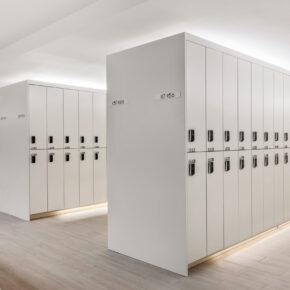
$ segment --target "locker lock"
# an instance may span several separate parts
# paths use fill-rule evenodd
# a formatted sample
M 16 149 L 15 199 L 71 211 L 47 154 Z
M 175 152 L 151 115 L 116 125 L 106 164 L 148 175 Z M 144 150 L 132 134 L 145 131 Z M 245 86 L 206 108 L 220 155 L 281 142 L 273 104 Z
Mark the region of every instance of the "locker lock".
M 279 133 L 277 132 L 275 132 L 274 136 L 274 140 L 277 141 L 279 141 Z
M 284 156 L 284 163 L 287 164 L 288 162 L 288 153 L 285 153 Z
M 254 131 L 252 134 L 252 139 L 254 142 L 257 141 L 257 131 Z
M 213 142 L 214 138 L 214 134 L 213 130 L 208 130 L 208 142 Z
M 210 158 L 208 161 L 208 173 L 211 174 L 214 172 L 214 158 Z
M 95 152 L 95 160 L 98 160 L 99 158 L 99 152 Z
M 49 143 L 52 144 L 53 142 L 53 136 L 49 136 Z
M 225 142 L 229 142 L 230 140 L 230 131 L 226 130 L 225 133 Z
M 35 144 L 36 142 L 36 137 L 35 136 L 31 136 L 31 144 Z
M 243 168 L 244 170 L 245 164 L 244 156 L 240 157 L 239 165 L 241 171 Z
M 95 136 L 94 139 L 95 143 L 98 143 L 99 141 L 99 140 L 98 136 Z
M 70 153 L 65 153 L 65 161 L 68 162 L 70 161 Z
M 31 163 L 34 163 L 32 164 L 36 163 L 36 158 L 37 154 L 32 154 L 31 157 Z
M 264 132 L 264 140 L 266 143 L 269 139 L 268 132 Z
M 188 166 L 188 171 L 189 169 L 188 173 L 190 177 L 191 176 L 195 175 L 195 160 L 190 160 Z
M 279 155 L 277 152 L 275 155 L 275 165 L 278 165 L 279 163 Z
M 80 156 L 81 160 L 81 161 L 85 160 L 85 152 L 81 152 Z
M 269 163 L 269 157 L 267 153 L 265 156 L 264 154 L 264 166 L 267 167 Z
M 242 142 L 244 141 L 244 131 L 240 131 L 239 134 L 239 141 Z
M 258 164 L 257 163 L 257 155 L 253 155 L 253 168 L 256 168 Z
M 286 131 L 284 134 L 284 141 L 288 141 L 288 133 Z
M 194 142 L 195 138 L 195 131 L 193 129 L 189 129 L 188 132 L 188 142 Z
M 69 138 L 70 140 L 69 136 L 65 136 L 65 143 L 68 144 L 69 142 Z
M 226 172 L 230 171 L 230 158 L 228 157 L 226 158 L 225 159 L 225 170 Z
M 49 156 L 49 162 L 52 163 L 54 159 L 54 153 L 50 153 Z

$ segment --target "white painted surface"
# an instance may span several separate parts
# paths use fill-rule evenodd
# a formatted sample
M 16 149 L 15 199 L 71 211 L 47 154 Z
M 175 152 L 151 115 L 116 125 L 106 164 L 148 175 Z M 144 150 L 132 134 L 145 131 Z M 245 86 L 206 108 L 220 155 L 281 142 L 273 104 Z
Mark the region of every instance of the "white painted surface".
M 277 148 L 283 148 L 284 144 L 283 127 L 283 115 L 284 111 L 283 107 L 284 91 L 284 86 L 283 88 L 284 83 L 283 74 L 279 72 L 275 72 L 274 75 L 274 147 Z
M 284 75 L 284 106 L 283 104 L 284 112 L 284 134 L 286 133 L 288 134 L 288 138 L 285 139 L 285 135 L 284 138 L 284 145 L 287 149 L 288 148 L 290 147 L 290 77 L 286 75 Z
M 290 177 L 289 179 L 290 173 L 290 158 L 289 160 L 290 154 L 290 149 L 286 148 L 288 149 L 284 149 L 284 158 L 286 153 L 288 157 L 288 163 L 286 158 L 286 162 L 285 163 L 285 159 L 283 160 L 284 162 L 284 168 L 283 172 L 284 172 L 283 178 L 284 192 L 284 213 L 285 221 L 288 221 L 290 218 Z
M 93 151 L 94 169 L 93 167 L 94 173 L 94 202 L 97 203 L 106 202 L 107 200 L 107 158 L 106 153 L 107 153 L 106 149 L 102 148 L 98 148 L 100 149 L 94 149 Z
M 274 211 L 275 213 L 275 225 L 278 225 L 284 222 L 284 178 L 283 173 L 284 161 L 284 157 L 283 150 L 278 150 L 278 149 L 274 151 L 274 185 L 275 207 Z

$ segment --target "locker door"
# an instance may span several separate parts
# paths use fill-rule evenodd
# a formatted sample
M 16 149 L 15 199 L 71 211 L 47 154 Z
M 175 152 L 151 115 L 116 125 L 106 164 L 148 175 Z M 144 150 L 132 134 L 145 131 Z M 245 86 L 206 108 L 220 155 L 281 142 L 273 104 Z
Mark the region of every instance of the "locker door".
M 238 151 L 232 151 L 230 152 L 224 152 L 224 247 L 228 247 L 238 242 L 239 236 L 239 209 L 238 186 Z
M 222 249 L 224 244 L 223 239 L 223 179 L 224 164 L 223 159 L 223 152 L 211 152 L 207 154 L 207 254 L 209 255 Z
M 224 150 L 238 150 L 238 110 L 237 87 L 237 58 L 229 55 L 224 54 L 223 57 L 223 116 L 224 138 Z
M 284 213 L 285 221 L 289 221 L 290 219 L 290 177 L 289 179 L 290 173 L 290 149 L 284 149 L 284 176 L 283 180 L 284 184 Z
M 251 65 L 249 62 L 242 60 L 238 60 L 238 111 L 239 119 L 238 124 L 239 122 L 239 149 L 251 149 L 251 91 Z
M 80 172 L 80 206 L 84 205 L 93 204 L 94 202 L 93 181 L 93 157 L 92 150 L 90 149 L 83 149 L 85 150 L 80 150 L 79 158 L 80 162 L 79 168 Z
M 274 186 L 275 206 L 275 225 L 278 225 L 284 222 L 284 191 L 283 186 L 284 188 L 283 179 L 283 170 L 284 164 L 283 166 L 284 161 L 283 159 L 284 157 L 283 150 L 275 150 L 274 154 Z
M 207 114 L 206 112 L 207 120 L 207 151 L 214 151 L 223 150 L 223 133 L 222 94 L 222 53 L 211 49 L 207 49 L 206 52 L 206 106 Z
M 274 189 L 274 151 L 272 150 L 265 150 L 264 153 L 264 170 L 263 177 L 264 183 L 263 181 L 264 187 L 264 230 L 266 230 L 274 226 L 275 224 L 274 210 L 275 206 Z
M 79 125 L 78 108 L 78 91 L 72 90 L 66 90 L 68 89 L 64 90 L 64 144 L 65 148 L 78 148 L 79 146 L 79 138 L 78 129 Z
M 69 149 L 71 150 L 66 149 L 64 152 L 64 198 L 65 208 L 71 208 L 76 207 L 80 205 L 79 182 L 79 150 L 77 149 Z
M 283 74 L 281 73 L 275 72 L 274 77 L 274 147 L 277 148 L 283 148 L 283 137 L 284 139 L 283 132 L 283 110 L 284 112 L 283 105 Z
M 107 200 L 107 186 L 106 165 L 106 149 L 102 148 L 98 149 L 93 150 L 94 167 L 94 202 L 97 203 L 106 202 Z
M 48 208 L 47 207 L 47 156 L 46 151 L 42 150 L 31 150 L 30 153 L 30 213 L 33 214 L 37 213 L 46 212 Z
M 29 88 L 29 109 L 30 131 L 30 149 L 47 149 L 46 134 L 46 87 L 30 85 Z
M 264 168 L 263 170 L 264 164 L 264 151 L 258 150 L 253 150 L 252 153 L 252 224 L 253 236 L 263 231 L 264 227 L 264 216 L 263 207 L 264 201 L 263 188 L 264 180 L 263 176 Z
M 54 149 L 54 148 L 58 149 L 63 148 L 63 90 L 58 88 L 52 88 L 48 87 L 47 90 L 47 144 L 48 142 L 47 148 Z
M 187 72 L 186 86 L 187 96 L 186 100 L 187 136 L 187 152 L 199 152 L 206 151 L 206 127 L 205 123 L 206 119 L 206 111 L 205 82 L 205 47 L 198 45 L 188 41 L 187 44 L 187 57 L 186 66 Z
M 187 155 L 188 161 L 187 188 L 187 207 L 188 247 L 188 263 L 195 261 L 207 255 L 206 248 L 206 179 L 206 153 L 192 153 Z
M 86 92 L 80 91 L 79 94 L 79 135 L 80 147 L 83 148 L 92 148 L 93 144 L 93 137 L 92 139 L 93 133 L 93 94 L 90 92 Z
M 273 111 L 274 103 L 274 78 L 273 71 L 269 69 L 264 68 L 264 148 L 273 148 L 273 139 L 274 135 L 273 128 L 273 118 L 274 118 L 273 114 L 274 110 Z
M 58 210 L 64 208 L 64 197 L 63 174 L 63 150 L 47 150 L 48 158 L 48 211 Z
M 248 238 L 252 235 L 252 196 L 251 179 L 252 163 L 252 159 L 251 150 L 241 151 L 239 153 L 239 239 L 240 241 L 244 240 Z M 262 178 L 260 181 L 261 182 Z
M 262 149 L 264 145 L 263 126 L 263 67 L 255 64 L 252 64 L 252 149 Z
M 290 146 L 290 77 L 286 75 L 284 75 L 284 146 L 285 148 L 289 148 Z

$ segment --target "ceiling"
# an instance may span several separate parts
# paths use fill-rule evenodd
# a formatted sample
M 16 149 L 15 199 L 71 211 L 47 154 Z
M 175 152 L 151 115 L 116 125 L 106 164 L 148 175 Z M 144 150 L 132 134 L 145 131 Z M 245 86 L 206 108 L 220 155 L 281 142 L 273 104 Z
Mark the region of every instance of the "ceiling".
M 290 7 L 290 0 L 24 0 L 0 0 L 0 86 L 28 79 L 100 88 L 106 88 L 106 76 L 105 63 L 107 54 L 173 34 L 186 31 L 279 66 L 290 70 L 290 19 L 289 15 Z

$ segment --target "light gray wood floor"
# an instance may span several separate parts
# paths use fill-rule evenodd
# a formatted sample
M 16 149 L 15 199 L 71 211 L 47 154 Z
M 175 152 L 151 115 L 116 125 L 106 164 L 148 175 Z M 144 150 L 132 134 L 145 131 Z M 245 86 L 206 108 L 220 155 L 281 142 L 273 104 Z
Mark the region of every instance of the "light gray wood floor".
M 4 214 L 0 214 L 0 286 L 1 290 L 12 289 L 22 290 L 47 289 L 95 289 L 128 290 L 132 289 L 144 290 L 155 289 L 159 290 L 216 289 L 290 289 L 290 228 L 284 229 L 267 238 L 217 261 L 202 264 L 191 270 L 189 277 L 183 277 L 144 263 L 107 250 L 107 223 L 106 208 L 37 220 L 30 222 L 24 222 Z

